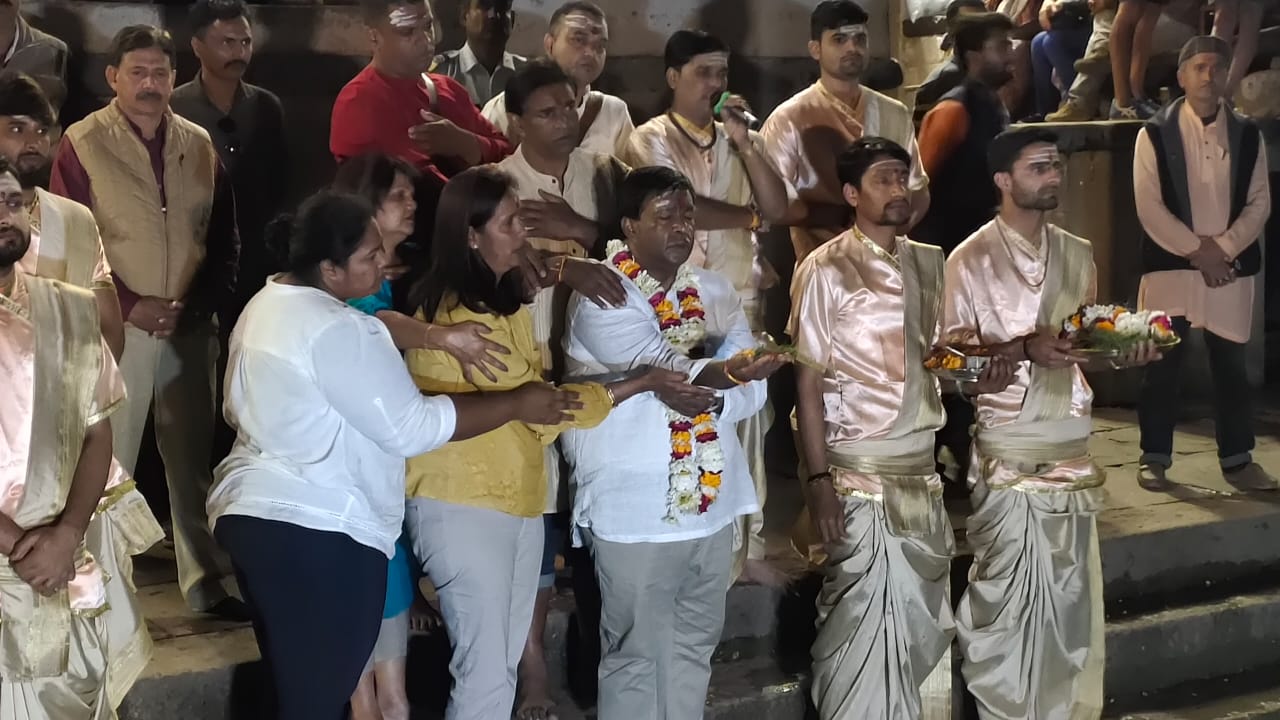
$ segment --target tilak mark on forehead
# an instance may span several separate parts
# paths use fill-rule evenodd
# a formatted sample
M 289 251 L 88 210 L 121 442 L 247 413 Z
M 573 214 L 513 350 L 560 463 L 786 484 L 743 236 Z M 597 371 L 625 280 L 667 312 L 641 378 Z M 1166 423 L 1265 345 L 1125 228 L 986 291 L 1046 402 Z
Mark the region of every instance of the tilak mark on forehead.
M 603 34 L 605 26 L 602 21 L 581 13 L 572 13 L 565 16 L 561 19 L 561 23 L 566 27 L 576 30 L 582 30 L 598 34 Z
M 833 31 L 837 34 L 841 34 L 853 36 L 868 34 L 867 26 L 864 24 L 852 24 L 839 27 Z
M 702 57 L 706 58 L 707 64 L 727 67 L 729 63 L 729 53 L 726 51 L 714 51 L 716 52 L 705 53 Z
M 1060 158 L 1059 150 L 1055 147 L 1049 147 L 1036 150 L 1028 154 L 1027 160 L 1029 164 L 1049 163 L 1050 164 L 1058 162 Z
M 867 168 L 868 172 L 876 169 L 882 166 L 891 164 L 906 168 L 906 166 L 900 159 L 894 158 L 887 158 L 873 163 Z
M 419 7 L 398 6 L 391 10 L 388 17 L 391 25 L 398 28 L 413 27 L 417 26 L 424 16 Z

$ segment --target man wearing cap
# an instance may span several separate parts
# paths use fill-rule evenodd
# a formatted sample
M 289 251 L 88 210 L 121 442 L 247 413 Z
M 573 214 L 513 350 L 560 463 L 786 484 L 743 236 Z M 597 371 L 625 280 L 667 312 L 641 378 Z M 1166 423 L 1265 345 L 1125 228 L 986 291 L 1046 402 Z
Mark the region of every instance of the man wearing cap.
M 1178 81 L 1186 94 L 1150 119 L 1138 135 L 1133 166 L 1135 202 L 1144 233 L 1142 252 L 1144 271 L 1139 291 L 1139 306 L 1164 311 L 1172 318 L 1175 331 L 1184 339 L 1191 328 L 1203 328 L 1214 385 L 1218 457 L 1227 482 L 1240 489 L 1275 490 L 1277 481 L 1251 460 L 1254 446 L 1250 387 L 1246 366 L 1246 348 L 1251 332 L 1256 276 L 1262 264 L 1261 236 L 1271 210 L 1265 147 L 1257 127 L 1222 102 L 1232 49 L 1220 38 L 1202 35 L 1188 41 L 1179 55 Z M 1166 472 L 1173 460 L 1173 434 L 1179 411 L 1179 373 L 1186 350 L 1183 344 L 1169 351 L 1164 361 L 1147 369 L 1138 406 L 1142 453 L 1137 482 L 1151 491 L 1167 488 Z
M 1103 707 L 1104 634 L 1101 573 L 1096 522 L 1105 474 L 1089 456 L 1092 392 L 1079 365 L 1087 359 L 1056 331 L 1081 305 L 1095 301 L 1096 272 L 1090 243 L 1047 222 L 1047 213 L 1057 207 L 1063 166 L 1053 132 L 1031 126 L 1002 132 L 991 142 L 987 160 L 1002 201 L 997 216 L 955 249 L 946 262 L 943 336 L 949 344 L 977 345 L 1015 365 L 1014 380 L 1004 391 L 975 397 L 976 427 L 969 476 L 974 509 L 965 526 L 975 559 L 955 616 L 964 676 L 982 720 L 1001 718 L 1099 718 Z M 1145 343 L 1111 367 L 1143 364 L 1159 357 L 1151 345 Z

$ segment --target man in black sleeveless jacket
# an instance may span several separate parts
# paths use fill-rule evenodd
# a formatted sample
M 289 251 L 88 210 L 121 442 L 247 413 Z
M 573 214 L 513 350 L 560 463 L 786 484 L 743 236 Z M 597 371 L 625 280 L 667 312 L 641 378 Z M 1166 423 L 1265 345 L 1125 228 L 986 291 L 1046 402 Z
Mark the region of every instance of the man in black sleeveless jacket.
M 1013 77 L 1011 37 L 1013 22 L 1001 13 L 982 13 L 959 18 L 955 31 L 955 56 L 967 75 L 961 85 L 943 95 L 922 121 L 919 142 L 922 163 L 934 189 L 929 209 L 918 225 L 909 234 L 912 239 L 940 246 L 948 254 L 995 216 L 1000 197 L 986 158 L 991 141 L 1009 125 L 1009 116 L 996 91 Z M 948 449 L 956 466 L 952 471 L 940 466 L 939 470 L 952 481 L 952 490 L 963 494 L 970 456 L 970 428 L 974 420 L 973 406 L 963 396 L 948 393 L 942 397 L 947 416 L 946 426 L 936 434 L 938 447 Z
M 928 211 L 910 235 L 913 239 L 941 246 L 948 253 L 994 217 L 999 198 L 986 161 L 988 148 L 993 138 L 1009 126 L 1009 117 L 996 91 L 1011 79 L 1013 73 L 1010 34 L 1013 24 L 1008 17 L 998 13 L 984 13 L 960 18 L 955 33 L 956 56 L 967 75 L 961 85 L 946 93 L 926 115 L 922 123 L 919 138 L 922 163 L 931 180 L 933 198 Z
M 1224 40 L 1203 35 L 1189 40 L 1179 56 L 1178 81 L 1187 94 L 1151 118 L 1137 137 L 1134 165 L 1135 205 L 1144 231 L 1142 255 L 1144 273 L 1139 292 L 1139 307 L 1167 312 L 1178 335 L 1184 338 L 1192 327 L 1203 328 L 1214 385 L 1218 455 L 1226 480 L 1239 489 L 1274 490 L 1278 483 L 1251 459 L 1254 442 L 1250 387 L 1246 366 L 1246 347 L 1252 326 L 1256 276 L 1262 265 L 1261 237 L 1270 209 L 1265 149 L 1257 127 L 1232 111 L 1222 98 L 1232 50 Z M 1167 350 L 1164 359 L 1146 369 L 1139 407 L 1142 452 L 1138 480 L 1142 487 L 1155 491 L 1168 487 L 1166 472 L 1173 460 L 1173 432 L 1179 413 L 1178 386 L 1185 345 Z

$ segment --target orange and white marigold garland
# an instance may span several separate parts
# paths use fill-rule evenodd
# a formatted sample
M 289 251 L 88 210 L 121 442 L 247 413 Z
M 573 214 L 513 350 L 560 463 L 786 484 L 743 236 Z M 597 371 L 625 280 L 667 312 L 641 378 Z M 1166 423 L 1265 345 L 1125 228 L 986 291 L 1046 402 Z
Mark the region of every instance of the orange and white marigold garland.
M 724 467 L 724 458 L 714 417 L 709 411 L 690 418 L 666 407 L 671 443 L 666 521 L 678 522 L 681 517 L 705 513 L 718 496 Z M 622 241 L 614 240 L 608 244 L 606 251 L 611 263 L 638 287 L 654 311 L 664 338 L 678 351 L 686 355 L 706 337 L 705 317 L 695 273 L 686 264 L 678 270 L 674 285 L 677 302 L 673 303 L 659 283 L 642 268 Z

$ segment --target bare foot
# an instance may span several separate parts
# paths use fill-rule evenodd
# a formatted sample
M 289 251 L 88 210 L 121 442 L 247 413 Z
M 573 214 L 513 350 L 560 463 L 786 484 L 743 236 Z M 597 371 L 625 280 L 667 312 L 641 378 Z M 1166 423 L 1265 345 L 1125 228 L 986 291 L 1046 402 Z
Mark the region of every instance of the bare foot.
M 743 569 L 738 580 L 738 584 L 753 584 L 768 587 L 782 588 L 788 586 L 795 578 L 780 567 L 766 559 L 747 559 L 744 563 Z
M 543 693 L 539 696 L 531 695 L 527 693 L 515 714 L 515 720 L 559 720 L 554 712 L 555 704 Z
M 421 593 L 415 593 L 414 601 L 410 609 L 410 617 L 409 624 L 411 632 L 430 633 L 442 626 L 442 617 L 438 609 L 422 597 Z
M 537 644 L 535 653 L 531 653 L 532 647 L 527 647 L 519 667 L 519 679 L 520 695 L 514 720 L 557 720 L 554 711 L 555 703 L 550 700 L 548 689 L 548 674 L 541 647 Z

